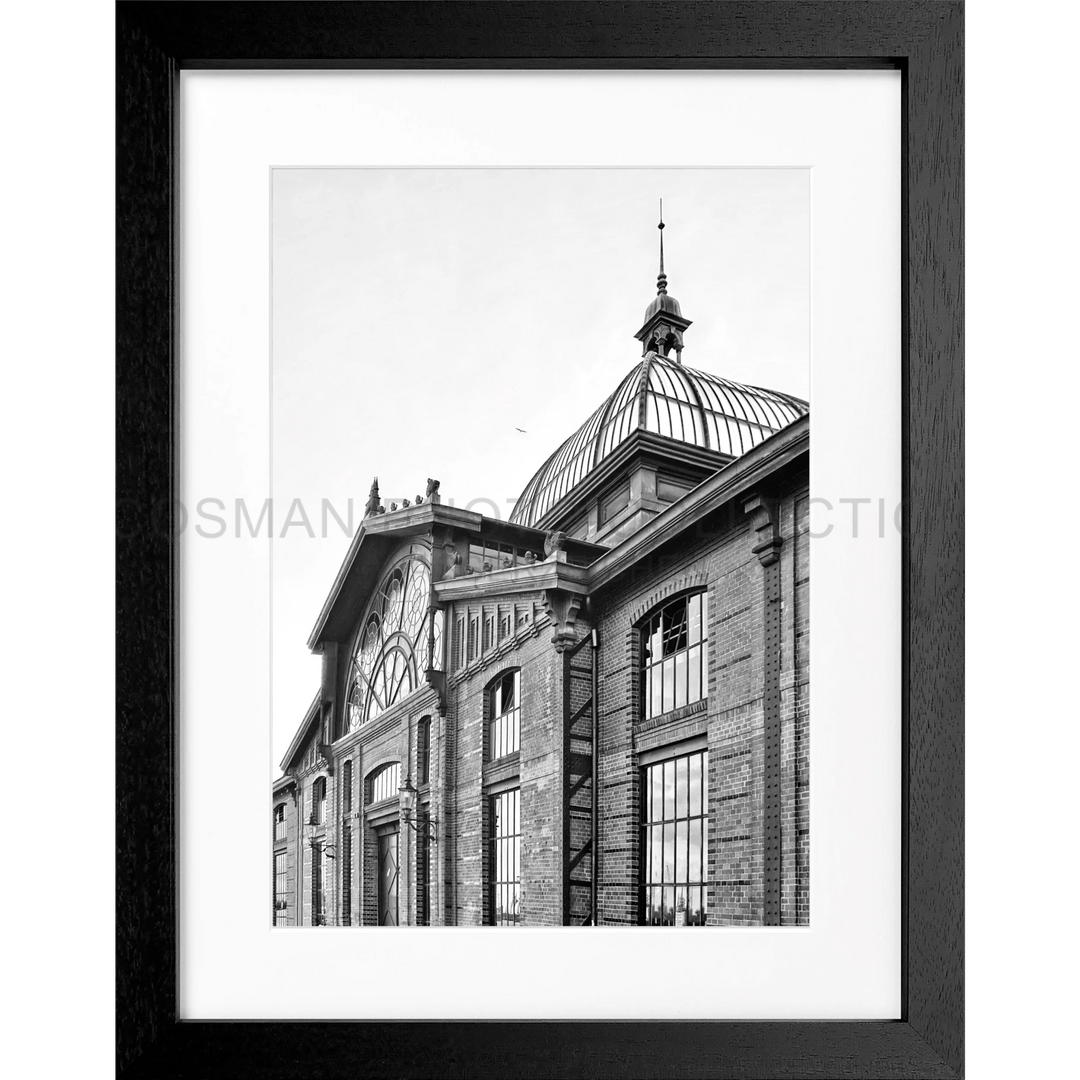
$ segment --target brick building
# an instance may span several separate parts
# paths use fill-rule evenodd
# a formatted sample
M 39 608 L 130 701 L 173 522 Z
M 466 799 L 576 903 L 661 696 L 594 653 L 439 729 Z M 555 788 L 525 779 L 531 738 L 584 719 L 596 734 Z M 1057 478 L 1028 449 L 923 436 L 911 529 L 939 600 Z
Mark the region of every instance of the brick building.
M 433 480 L 417 503 L 383 507 L 374 484 L 366 512 L 307 644 L 322 658 L 322 684 L 298 729 L 273 787 L 274 925 L 806 925 L 809 921 L 808 405 L 791 396 L 732 382 L 682 364 L 686 320 L 668 289 L 661 256 L 658 291 L 637 334 L 643 354 L 601 406 L 542 464 L 505 522 L 445 505 Z

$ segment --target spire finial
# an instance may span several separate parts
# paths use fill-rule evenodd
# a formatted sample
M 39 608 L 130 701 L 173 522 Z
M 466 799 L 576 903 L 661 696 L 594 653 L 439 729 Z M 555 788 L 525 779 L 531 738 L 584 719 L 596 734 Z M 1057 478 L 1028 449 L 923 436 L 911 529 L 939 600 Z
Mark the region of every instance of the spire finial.
M 657 282 L 658 295 L 665 295 L 667 290 L 667 280 L 664 268 L 663 235 L 663 230 L 665 226 L 663 220 L 663 216 L 662 197 L 660 200 L 660 212 L 658 228 L 660 235 L 660 253 L 659 272 Z

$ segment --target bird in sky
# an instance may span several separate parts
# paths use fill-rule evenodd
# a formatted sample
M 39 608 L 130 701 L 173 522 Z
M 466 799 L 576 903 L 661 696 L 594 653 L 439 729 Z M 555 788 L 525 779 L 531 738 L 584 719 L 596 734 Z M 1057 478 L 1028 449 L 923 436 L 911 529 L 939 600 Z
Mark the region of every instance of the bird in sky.
M 523 429 L 519 427 L 515 429 L 519 432 L 523 433 L 527 433 L 526 429 Z

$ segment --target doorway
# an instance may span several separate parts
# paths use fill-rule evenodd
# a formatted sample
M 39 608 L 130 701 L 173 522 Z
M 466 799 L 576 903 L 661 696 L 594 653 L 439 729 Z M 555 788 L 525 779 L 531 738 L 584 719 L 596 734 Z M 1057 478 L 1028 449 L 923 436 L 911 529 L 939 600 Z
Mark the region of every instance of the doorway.
M 380 833 L 378 840 L 378 918 L 380 926 L 398 926 L 399 831 L 395 830 Z

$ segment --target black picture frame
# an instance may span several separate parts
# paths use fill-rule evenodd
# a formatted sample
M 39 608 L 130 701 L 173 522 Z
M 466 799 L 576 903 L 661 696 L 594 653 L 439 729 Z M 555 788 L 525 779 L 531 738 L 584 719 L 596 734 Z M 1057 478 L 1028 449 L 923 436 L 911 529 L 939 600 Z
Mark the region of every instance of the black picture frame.
M 940 0 L 770 0 L 766 2 L 479 2 L 442 3 L 240 2 L 130 2 L 117 4 L 117 864 L 117 1068 L 122 1077 L 272 1078 L 357 1076 L 946 1078 L 963 1073 L 963 691 L 964 681 L 963 392 L 963 3 Z M 179 70 L 186 68 L 822 68 L 891 67 L 902 72 L 903 656 L 902 1019 L 841 1022 L 501 1022 L 213 1023 L 177 1021 L 174 573 L 173 506 L 176 453 L 176 291 L 175 120 Z

